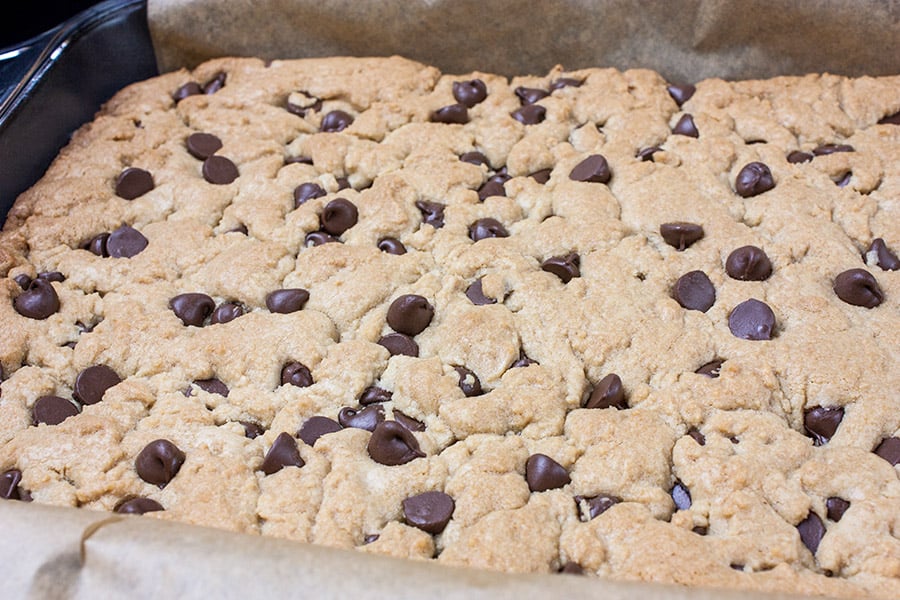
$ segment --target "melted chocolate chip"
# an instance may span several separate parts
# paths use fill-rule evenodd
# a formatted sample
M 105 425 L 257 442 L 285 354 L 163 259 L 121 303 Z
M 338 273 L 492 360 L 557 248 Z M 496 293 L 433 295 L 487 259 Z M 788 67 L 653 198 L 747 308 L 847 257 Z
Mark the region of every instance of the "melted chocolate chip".
M 495 304 L 497 300 L 484 295 L 482 287 L 482 279 L 478 279 L 468 286 L 465 293 L 468 299 L 475 305 L 480 305 Z
M 544 261 L 541 265 L 542 270 L 556 275 L 564 284 L 569 282 L 572 278 L 581 276 L 580 271 L 580 256 L 576 253 L 571 253 L 567 255 L 551 257 Z
M 579 510 L 581 521 L 589 521 L 597 517 L 616 504 L 622 501 L 621 498 L 611 495 L 601 494 L 593 497 L 579 496 L 575 496 L 574 499 Z
M 469 108 L 473 107 L 484 100 L 487 96 L 487 89 L 485 83 L 479 79 L 471 79 L 473 80 L 455 82 L 451 85 L 454 98 L 461 104 Z
M 685 274 L 676 281 L 672 291 L 673 298 L 685 309 L 705 312 L 712 307 L 716 299 L 716 290 L 708 276 L 702 271 L 696 270 Z
M 703 375 L 712 378 L 716 378 L 720 376 L 721 367 L 724 362 L 724 359 L 715 359 L 707 363 L 698 368 L 695 373 Z
M 304 422 L 297 434 L 300 439 L 309 446 L 314 446 L 317 440 L 324 435 L 337 432 L 342 429 L 341 425 L 336 421 L 330 418 L 323 416 L 313 416 Z
M 504 184 L 497 181 L 488 181 L 478 189 L 478 196 L 480 201 L 483 201 L 490 197 L 494 196 L 505 197 L 506 195 Z
M 652 147 L 643 148 L 637 152 L 636 157 L 637 158 L 644 162 L 648 161 L 654 162 L 653 154 L 662 150 L 659 146 L 650 146 Z
M 436 229 L 444 226 L 444 211 L 445 205 L 439 203 L 421 200 L 417 200 L 414 205 L 422 212 L 423 220 L 423 224 L 431 225 Z
M 843 152 L 854 152 L 855 150 L 852 146 L 844 144 L 832 144 L 830 143 L 821 145 L 813 149 L 812 152 L 815 156 L 821 156 Z
M 124 169 L 118 176 L 115 185 L 115 193 L 120 197 L 127 200 L 133 200 L 154 189 L 155 185 L 151 173 L 143 169 L 132 167 Z
M 20 287 L 23 290 L 27 289 L 31 283 L 32 279 L 29 275 L 23 273 L 16 276 L 13 279 Z
M 815 446 L 821 446 L 827 443 L 835 433 L 844 416 L 844 408 L 840 407 L 834 408 L 828 408 L 819 406 L 805 411 L 804 416 L 804 425 L 807 435 L 813 438 Z
M 434 315 L 434 308 L 423 296 L 412 294 L 406 294 L 395 299 L 389 308 L 387 315 L 387 321 L 390 327 L 396 331 L 410 336 L 414 336 L 422 332 L 430 323 Z
M 245 313 L 244 307 L 240 303 L 234 302 L 225 302 L 216 307 L 212 313 L 210 319 L 210 324 L 221 324 L 229 322 L 241 316 Z
M 811 553 L 815 554 L 820 543 L 826 532 L 824 524 L 818 515 L 810 511 L 805 519 L 798 524 L 797 527 L 801 540 Z
M 483 153 L 476 151 L 471 151 L 463 154 L 459 157 L 460 161 L 465 162 L 476 165 L 484 165 L 490 167 L 489 162 L 487 158 Z
M 387 349 L 391 356 L 402 355 L 414 357 L 418 357 L 419 353 L 419 349 L 417 344 L 410 336 L 400 333 L 389 333 L 379 339 L 377 343 Z
M 20 492 L 20 485 L 22 477 L 21 471 L 17 469 L 10 469 L 0 474 L 0 498 L 11 500 L 22 500 L 22 495 Z
M 589 156 L 577 164 L 568 175 L 571 180 L 583 182 L 608 183 L 611 177 L 610 169 L 606 160 L 601 154 L 595 154 Z
M 540 105 L 534 104 L 530 104 L 517 109 L 510 114 L 515 120 L 527 126 L 537 124 L 543 122 L 546 117 L 546 108 Z
M 534 364 L 538 364 L 536 361 L 528 357 L 523 350 L 520 349 L 519 358 L 514 361 L 510 367 L 511 368 L 516 368 L 527 367 Z
M 106 391 L 122 381 L 118 374 L 111 368 L 105 365 L 95 365 L 85 369 L 79 373 L 75 380 L 73 395 L 75 399 L 84 405 L 92 405 L 101 401 Z
M 310 387 L 314 382 L 311 373 L 307 367 L 297 361 L 292 361 L 283 366 L 280 377 L 281 385 L 292 385 L 298 387 Z
M 693 96 L 696 91 L 696 86 L 689 84 L 668 84 L 667 89 L 669 94 L 679 107 L 681 106 Z
M 679 251 L 683 251 L 704 237 L 704 231 L 701 225 L 685 222 L 672 222 L 660 225 L 660 234 L 665 242 Z
M 402 465 L 425 455 L 420 449 L 418 442 L 410 430 L 395 421 L 384 421 L 377 425 L 367 445 L 367 452 L 374 461 L 384 465 L 393 466 Z
M 829 497 L 826 501 L 827 517 L 830 521 L 839 522 L 846 511 L 850 507 L 851 503 L 839 497 Z
M 271 475 L 281 470 L 286 467 L 296 467 L 300 468 L 305 465 L 305 461 L 301 458 L 297 444 L 296 439 L 287 432 L 282 432 L 276 438 L 266 454 L 260 468 L 267 475 Z
M 393 412 L 394 420 L 401 425 L 411 431 L 425 431 L 426 427 L 423 422 L 413 418 L 394 408 Z
M 673 134 L 696 138 L 699 138 L 699 133 L 694 122 L 692 115 L 687 113 L 683 115 L 672 129 Z
M 866 270 L 855 268 L 840 273 L 834 280 L 833 289 L 838 298 L 849 304 L 871 309 L 881 304 L 884 299 L 884 295 L 876 279 Z
M 706 440 L 705 436 L 695 427 L 691 427 L 687 432 L 687 435 L 693 439 L 701 446 L 705 446 Z
M 342 234 L 356 224 L 358 220 L 358 209 L 354 204 L 343 198 L 335 198 L 326 204 L 320 218 L 322 229 L 333 235 L 338 236 Z
M 470 239 L 476 242 L 488 238 L 504 238 L 509 236 L 508 232 L 505 228 L 502 223 L 492 218 L 483 218 L 471 223 L 468 229 Z
M 872 451 L 877 455 L 885 460 L 893 466 L 896 466 L 900 461 L 900 438 L 896 437 L 889 437 L 882 440 L 878 446 Z
M 360 404 L 364 406 L 377 403 L 387 402 L 392 400 L 392 392 L 376 386 L 370 386 L 364 390 L 358 400 Z
M 326 114 L 323 118 L 320 127 L 320 131 L 325 132 L 338 132 L 342 131 L 352 124 L 354 119 L 351 115 L 344 111 L 340 110 L 335 110 Z
M 174 297 L 169 301 L 169 306 L 178 318 L 187 326 L 202 326 L 206 318 L 211 314 L 215 307 L 215 303 L 211 297 L 202 293 L 185 293 Z
M 226 185 L 231 183 L 240 175 L 237 166 L 229 159 L 223 156 L 213 155 L 208 158 L 203 162 L 202 171 L 203 176 L 206 181 L 212 184 L 219 185 Z
M 266 306 L 270 312 L 275 313 L 287 314 L 301 310 L 309 298 L 309 292 L 301 288 L 285 288 L 272 291 L 266 296 Z
M 330 243 L 337 243 L 340 241 L 335 236 L 323 231 L 314 231 L 306 234 L 304 245 L 308 247 L 318 246 Z
M 201 86 L 196 81 L 190 81 L 177 88 L 172 95 L 173 100 L 177 103 L 189 96 L 202 94 Z
M 326 191 L 318 184 L 310 182 L 300 184 L 296 187 L 293 193 L 294 203 L 295 208 L 298 207 L 307 201 L 311 199 L 322 197 L 326 195 Z
M 584 408 L 590 409 L 614 407 L 618 409 L 627 409 L 628 405 L 620 377 L 615 372 L 607 375 L 599 381 L 584 404 Z
M 285 109 L 290 113 L 298 116 L 302 118 L 307 116 L 307 113 L 320 111 L 322 107 L 322 100 L 304 91 L 298 91 L 291 95 L 285 104 Z M 292 102 L 291 99 L 296 100 L 296 102 Z
M 468 111 L 467 106 L 461 103 L 457 103 L 440 108 L 431 113 L 430 117 L 430 121 L 438 123 L 453 124 L 464 124 L 469 122 Z
M 161 488 L 165 487 L 178 473 L 185 460 L 186 456 L 177 446 L 167 439 L 157 439 L 146 446 L 138 455 L 135 461 L 135 468 L 139 477 L 148 483 L 154 484 Z
M 542 169 L 529 174 L 529 178 L 530 177 L 540 184 L 546 184 L 549 180 L 552 173 L 552 169 L 548 168 L 546 169 Z
M 529 88 L 521 86 L 514 90 L 515 95 L 520 99 L 521 104 L 526 105 L 531 105 L 550 95 L 548 91 L 536 88 Z
M 51 395 L 39 397 L 35 402 L 32 408 L 32 419 L 34 425 L 42 424 L 51 425 L 57 425 L 61 423 L 66 419 L 79 413 L 78 407 L 67 399 Z
M 264 427 L 259 424 L 249 421 L 238 421 L 243 426 L 245 438 L 246 437 L 249 439 L 254 439 L 266 433 Z
M 792 151 L 786 157 L 788 162 L 792 164 L 798 164 L 808 162 L 814 158 L 813 154 L 807 152 L 799 151 Z
M 338 422 L 343 427 L 357 428 L 373 432 L 377 425 L 385 420 L 384 409 L 380 404 L 374 404 L 359 410 L 349 407 L 345 407 L 340 410 L 338 416 Z
M 105 232 L 90 239 L 87 243 L 82 246 L 85 249 L 98 256 L 105 257 L 109 256 L 106 245 L 110 234 Z
M 877 238 L 872 241 L 864 256 L 864 261 L 871 266 L 873 264 L 878 266 L 883 270 L 888 270 L 893 271 L 900 270 L 900 258 L 891 250 L 887 246 L 882 238 Z
M 738 195 L 745 198 L 756 196 L 775 187 L 774 179 L 768 166 L 760 162 L 751 162 L 743 167 L 738 174 L 735 181 L 735 190 Z
M 449 522 L 455 509 L 455 504 L 452 498 L 445 493 L 437 491 L 431 491 L 409 497 L 402 501 L 402 507 L 406 523 L 431 534 L 438 534 L 442 532 Z
M 571 480 L 565 468 L 553 459 L 543 454 L 533 454 L 526 460 L 526 468 L 525 479 L 531 492 L 542 492 L 548 490 L 560 488 L 570 483 Z
M 458 385 L 466 397 L 471 397 L 481 395 L 484 393 L 481 386 L 480 380 L 474 372 L 463 366 L 458 366 L 454 368 L 458 375 Z
M 106 252 L 110 257 L 117 258 L 130 258 L 138 254 L 146 248 L 148 244 L 148 240 L 137 230 L 127 225 L 123 225 L 114 231 L 110 233 L 106 241 Z
M 772 264 L 765 252 L 756 246 L 748 245 L 736 249 L 729 254 L 725 265 L 727 274 L 734 279 L 745 281 L 765 281 L 772 273 Z
M 377 246 L 380 251 L 390 254 L 397 255 L 401 255 L 407 253 L 406 247 L 398 239 L 391 237 L 386 237 L 379 240 Z
M 225 84 L 227 75 L 222 70 L 212 75 L 214 76 L 203 85 L 203 94 L 212 94 L 220 90 Z
M 62 282 L 66 279 L 64 275 L 60 272 L 56 271 L 50 272 L 44 272 L 38 273 L 37 277 L 40 279 L 51 282 Z
M 737 305 L 729 315 L 729 328 L 733 335 L 739 338 L 749 340 L 771 340 L 775 327 L 775 315 L 768 305 L 758 300 L 751 298 Z
M 163 511 L 164 507 L 156 501 L 152 499 L 144 497 L 135 497 L 121 502 L 114 508 L 114 512 L 122 514 L 133 514 L 140 515 L 148 512 Z
M 222 396 L 227 397 L 230 391 L 226 384 L 217 378 L 207 378 L 209 379 L 195 380 L 192 383 L 205 392 Z
M 60 307 L 59 298 L 52 284 L 44 279 L 36 278 L 29 285 L 27 289 L 19 294 L 13 301 L 15 311 L 25 317 L 37 320 L 43 320 L 56 313 Z
M 200 160 L 204 160 L 215 154 L 223 145 L 221 140 L 213 134 L 199 132 L 190 135 L 186 140 L 185 144 L 188 152 L 195 158 Z
M 670 492 L 671 497 L 672 497 L 677 510 L 688 510 L 692 504 L 692 499 L 688 488 L 680 481 L 677 479 Z

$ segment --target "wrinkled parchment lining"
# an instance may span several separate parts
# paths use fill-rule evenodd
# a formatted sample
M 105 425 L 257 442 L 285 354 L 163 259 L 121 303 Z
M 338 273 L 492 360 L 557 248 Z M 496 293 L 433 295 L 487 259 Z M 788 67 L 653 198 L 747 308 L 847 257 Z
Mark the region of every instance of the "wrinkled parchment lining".
M 231 55 L 260 57 L 265 59 L 329 56 L 384 56 L 397 54 L 439 67 L 444 73 L 493 72 L 508 75 L 543 74 L 558 63 L 569 69 L 602 66 L 655 69 L 672 82 L 690 82 L 709 77 L 740 79 L 823 72 L 852 76 L 900 73 L 900 0 L 362 0 L 149 0 L 149 16 L 160 69 L 166 72 L 183 66 L 190 68 L 208 58 Z

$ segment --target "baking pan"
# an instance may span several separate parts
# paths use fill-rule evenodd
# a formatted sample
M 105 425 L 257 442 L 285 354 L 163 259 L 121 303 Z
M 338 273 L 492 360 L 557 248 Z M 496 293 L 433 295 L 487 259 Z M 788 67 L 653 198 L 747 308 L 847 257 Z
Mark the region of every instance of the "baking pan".
M 0 188 L 0 222 L 4 221 L 15 199 L 39 179 L 75 130 L 84 123 L 90 121 L 103 103 L 125 85 L 159 74 L 147 22 L 146 0 L 109 0 L 82 12 L 57 27 L 18 46 L 0 50 Z

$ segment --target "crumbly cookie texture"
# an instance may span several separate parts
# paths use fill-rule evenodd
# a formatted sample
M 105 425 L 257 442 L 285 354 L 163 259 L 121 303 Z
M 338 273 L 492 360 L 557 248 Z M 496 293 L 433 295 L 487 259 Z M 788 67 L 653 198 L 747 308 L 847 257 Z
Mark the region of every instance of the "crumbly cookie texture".
M 120 92 L 74 136 L 41 181 L 17 200 L 0 238 L 0 363 L 0 492 L 6 498 L 123 512 L 441 563 L 515 571 L 595 574 L 604 577 L 855 597 L 900 598 L 900 212 L 900 77 L 850 79 L 827 75 L 673 86 L 648 70 L 589 69 L 510 79 L 489 74 L 444 75 L 434 68 L 395 58 L 274 61 L 226 58 L 138 83 Z

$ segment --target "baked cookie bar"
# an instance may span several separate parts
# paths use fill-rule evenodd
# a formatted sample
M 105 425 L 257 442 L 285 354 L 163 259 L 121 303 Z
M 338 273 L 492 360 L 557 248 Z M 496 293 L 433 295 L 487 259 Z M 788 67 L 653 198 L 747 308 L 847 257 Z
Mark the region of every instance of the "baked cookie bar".
M 612 578 L 848 596 L 900 598 L 900 106 L 900 77 L 860 78 L 814 75 L 760 81 L 673 83 L 648 70 L 588 69 L 509 79 L 486 73 L 445 75 L 433 68 L 397 57 L 276 61 L 224 58 L 129 86 L 75 134 L 41 181 L 17 199 L 0 238 L 0 466 L 3 497 L 127 513 L 403 557 L 506 571 L 579 573 Z

